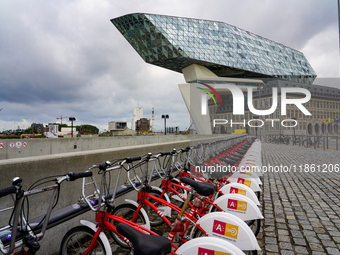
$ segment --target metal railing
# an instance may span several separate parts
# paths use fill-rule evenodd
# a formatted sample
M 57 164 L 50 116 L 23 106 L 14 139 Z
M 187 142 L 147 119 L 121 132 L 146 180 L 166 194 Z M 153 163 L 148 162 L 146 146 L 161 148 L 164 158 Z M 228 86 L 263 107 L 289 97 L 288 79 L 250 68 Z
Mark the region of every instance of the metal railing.
M 307 148 L 312 148 L 317 149 L 315 148 L 332 149 L 339 150 L 340 145 L 340 141 L 339 136 L 327 136 L 305 135 L 294 135 L 273 134 L 269 135 L 263 136 L 261 138 L 262 141 L 270 143 L 282 144 L 291 145 L 303 146 Z

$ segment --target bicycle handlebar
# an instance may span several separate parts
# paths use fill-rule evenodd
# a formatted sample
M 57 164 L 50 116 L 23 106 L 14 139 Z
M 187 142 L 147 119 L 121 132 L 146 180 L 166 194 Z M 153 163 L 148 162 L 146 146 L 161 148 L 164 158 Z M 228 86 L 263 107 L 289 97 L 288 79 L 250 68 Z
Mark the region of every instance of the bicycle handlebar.
M 70 172 L 67 174 L 69 177 L 69 181 L 75 181 L 77 179 L 85 177 L 90 177 L 94 174 L 92 172 L 88 171 L 87 172 L 83 172 L 79 173 Z
M 126 160 L 126 163 L 132 163 L 133 161 L 137 161 L 141 160 L 141 159 L 140 155 L 139 157 L 134 157 L 132 158 L 128 157 L 124 160 Z
M 10 194 L 16 193 L 17 189 L 15 186 L 11 186 L 0 190 L 0 197 L 2 197 L 6 196 Z

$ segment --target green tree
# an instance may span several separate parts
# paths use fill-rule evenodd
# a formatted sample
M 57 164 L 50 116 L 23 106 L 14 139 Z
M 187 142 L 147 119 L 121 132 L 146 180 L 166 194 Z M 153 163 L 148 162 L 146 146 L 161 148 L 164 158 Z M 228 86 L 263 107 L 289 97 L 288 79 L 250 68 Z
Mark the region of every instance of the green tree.
M 95 126 L 86 124 L 84 125 L 76 126 L 76 130 L 83 133 L 92 133 L 94 134 L 99 132 L 99 129 Z

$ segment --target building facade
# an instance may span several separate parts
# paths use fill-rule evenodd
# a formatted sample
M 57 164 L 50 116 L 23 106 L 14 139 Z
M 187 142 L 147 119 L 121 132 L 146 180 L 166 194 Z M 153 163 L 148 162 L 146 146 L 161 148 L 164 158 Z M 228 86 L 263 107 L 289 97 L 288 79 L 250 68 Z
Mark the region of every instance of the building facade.
M 307 135 L 336 135 L 340 134 L 340 121 L 337 123 L 340 118 L 340 89 L 318 85 L 304 84 L 280 80 L 270 81 L 261 89 L 259 93 L 254 94 L 253 105 L 256 109 L 260 109 L 264 110 L 272 107 L 272 88 L 278 88 L 278 106 L 273 114 L 262 116 L 253 115 L 246 106 L 244 116 L 233 115 L 231 107 L 233 100 L 232 95 L 223 97 L 222 102 L 225 107 L 216 107 L 211 99 L 208 102 L 212 128 L 214 133 L 232 133 L 234 129 L 246 128 L 247 132 L 253 135 L 259 135 L 261 130 L 261 135 L 272 134 L 285 134 Z M 311 92 L 311 99 L 303 105 L 312 115 L 305 115 L 294 105 L 287 105 L 286 111 L 286 115 L 281 115 L 281 87 L 293 87 L 304 88 Z M 213 119 L 224 119 L 228 120 L 228 124 L 218 125 L 213 126 Z M 241 123 L 245 121 L 246 125 L 239 124 L 230 126 L 230 119 L 234 122 Z M 287 98 L 291 99 L 300 97 L 296 95 L 288 94 Z M 255 126 L 263 126 L 261 127 L 250 127 L 247 122 L 252 119 L 258 121 L 251 121 L 250 125 Z M 297 127 L 290 127 L 295 125 L 295 120 L 297 123 Z M 280 123 L 284 120 L 284 126 Z
M 232 133 L 235 128 L 246 128 L 247 132 L 254 135 L 275 133 L 288 134 L 304 134 L 316 135 L 339 134 L 339 125 L 336 121 L 340 119 L 340 90 L 330 87 L 313 85 L 316 74 L 303 53 L 299 51 L 237 27 L 223 22 L 181 17 L 141 13 L 132 13 L 110 20 L 142 58 L 145 62 L 178 72 L 183 73 L 187 84 L 179 84 L 180 90 L 198 134 L 224 133 Z M 247 102 L 246 96 L 247 86 L 257 86 L 253 99 L 253 104 L 256 109 L 269 109 L 272 104 L 272 88 L 276 87 L 280 96 L 282 87 L 299 87 L 309 90 L 312 96 L 311 100 L 304 105 L 312 115 L 306 116 L 295 106 L 288 105 L 286 115 L 281 115 L 280 102 L 275 112 L 267 116 L 254 116 L 245 105 L 244 115 L 234 115 L 233 99 L 229 89 L 231 83 L 241 89 Z M 253 119 L 252 124 L 264 122 L 261 129 L 240 124 L 232 127 L 228 124 L 221 124 L 214 127 L 213 119 L 225 119 L 243 123 Z M 211 95 L 208 101 L 208 114 L 199 111 L 201 98 L 209 98 L 207 95 Z M 288 125 L 297 122 L 296 128 Z M 275 119 L 276 121 L 263 121 L 267 119 Z M 291 98 L 298 96 L 291 94 Z

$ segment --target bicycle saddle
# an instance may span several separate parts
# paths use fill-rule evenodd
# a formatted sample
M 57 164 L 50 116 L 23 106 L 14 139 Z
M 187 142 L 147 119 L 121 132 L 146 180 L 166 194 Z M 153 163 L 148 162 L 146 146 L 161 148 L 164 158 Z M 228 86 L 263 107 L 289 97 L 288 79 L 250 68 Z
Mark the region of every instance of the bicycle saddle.
M 194 188 L 197 193 L 204 196 L 208 196 L 213 194 L 215 190 L 215 186 L 214 185 L 210 183 L 196 182 L 196 181 L 186 177 L 183 177 L 179 180 L 184 183 L 189 185 Z
M 171 252 L 172 246 L 170 240 L 162 236 L 157 236 L 144 234 L 135 229 L 129 225 L 121 223 L 117 225 L 116 230 L 122 235 L 129 239 L 129 241 L 133 244 L 134 250 L 134 255 L 164 255 Z

